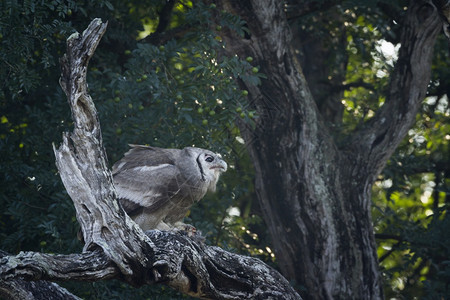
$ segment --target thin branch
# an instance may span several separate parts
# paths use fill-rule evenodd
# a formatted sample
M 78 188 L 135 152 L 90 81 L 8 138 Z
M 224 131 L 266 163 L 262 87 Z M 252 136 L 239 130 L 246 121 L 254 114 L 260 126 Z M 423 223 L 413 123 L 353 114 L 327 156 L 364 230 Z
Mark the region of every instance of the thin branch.
M 161 43 L 160 39 L 164 32 L 167 28 L 170 23 L 173 8 L 177 0 L 167 0 L 165 4 L 161 10 L 159 14 L 159 20 L 158 25 L 155 31 L 148 36 L 146 38 L 147 41 L 153 44 L 159 44 Z
M 175 0 L 167 0 L 161 11 L 159 15 L 159 22 L 155 32 L 157 34 L 162 32 L 167 28 L 170 23 L 172 12 L 174 6 L 177 1 Z
M 387 258 L 397 250 L 396 247 L 401 243 L 396 243 L 398 244 L 393 245 L 391 249 L 389 250 L 378 259 L 379 263 L 383 262 L 386 258 Z

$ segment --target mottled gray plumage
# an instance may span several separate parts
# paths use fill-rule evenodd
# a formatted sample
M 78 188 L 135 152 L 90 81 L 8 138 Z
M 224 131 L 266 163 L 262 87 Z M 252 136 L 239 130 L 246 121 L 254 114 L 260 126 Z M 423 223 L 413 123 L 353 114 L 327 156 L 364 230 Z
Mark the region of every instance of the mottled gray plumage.
M 144 230 L 157 229 L 166 230 L 176 227 L 180 228 L 184 225 L 181 221 L 193 204 L 203 198 L 207 191 L 215 191 L 217 182 L 221 173 L 226 171 L 227 165 L 217 154 L 205 149 L 190 147 L 182 149 L 167 149 L 138 145 L 130 145 L 131 149 L 113 167 L 113 176 L 119 201 L 129 216 Z

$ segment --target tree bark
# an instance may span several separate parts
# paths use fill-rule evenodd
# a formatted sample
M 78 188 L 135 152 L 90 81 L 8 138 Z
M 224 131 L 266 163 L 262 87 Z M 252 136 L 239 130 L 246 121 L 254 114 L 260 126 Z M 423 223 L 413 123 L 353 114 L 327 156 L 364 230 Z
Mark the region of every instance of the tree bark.
M 288 19 L 293 17 L 289 12 L 291 12 L 299 18 L 304 10 L 320 10 L 315 15 L 315 21 L 320 29 L 309 29 L 305 30 L 299 25 L 291 27 L 292 35 L 291 48 L 296 49 L 298 53 L 297 58 L 302 66 L 302 71 L 319 111 L 327 126 L 341 126 L 344 108 L 344 106 L 341 101 L 345 89 L 341 87 L 346 78 L 347 63 L 348 63 L 346 26 L 344 25 L 343 16 L 338 10 L 331 9 L 338 1 L 315 2 L 301 0 L 289 1 L 293 7 L 288 6 L 286 13 Z M 328 32 L 324 29 L 329 22 L 333 22 L 333 32 Z M 289 22 L 296 22 L 292 20 Z
M 217 299 L 268 299 L 272 298 L 295 299 L 301 299 L 285 279 L 276 271 L 257 259 L 227 252 L 218 247 L 207 246 L 180 233 L 154 230 L 147 232 L 148 238 L 154 242 L 154 251 L 147 253 L 147 258 L 155 261 L 152 268 L 146 271 L 154 275 L 154 282 L 162 282 L 182 292 L 195 297 Z M 65 281 L 95 281 L 115 278 L 120 280 L 124 276 L 111 260 L 101 250 L 84 252 L 80 254 L 60 255 L 55 255 L 30 252 L 22 252 L 15 256 L 9 256 L 2 258 L 0 267 L 1 277 L 0 292 L 3 284 L 9 287 L 20 277 L 19 286 L 23 284 L 23 279 L 30 280 Z M 20 297 L 9 297 L 13 299 L 24 299 Z M 140 285 L 136 280 L 133 284 Z M 53 299 L 58 299 L 55 294 Z
M 196 297 L 220 299 L 266 299 L 270 298 L 301 299 L 286 279 L 275 270 L 257 259 L 227 252 L 217 247 L 209 247 L 179 232 L 163 232 L 154 230 L 144 233 L 124 212 L 117 202 L 111 174 L 107 167 L 105 152 L 103 148 L 101 132 L 97 114 L 93 101 L 87 92 L 86 77 L 88 63 L 106 29 L 106 25 L 96 18 L 82 34 L 73 34 L 67 41 L 67 52 L 61 61 L 62 68 L 61 85 L 67 96 L 74 122 L 74 132 L 64 134 L 62 144 L 55 152 L 58 170 L 68 193 L 73 200 L 86 244 L 82 254 L 59 255 L 45 254 L 33 252 L 22 252 L 15 256 L 5 256 L 0 259 L 0 294 L 12 299 L 28 299 L 30 289 L 38 288 L 42 285 L 49 291 L 54 288 L 55 294 L 46 299 L 67 299 L 76 297 L 52 284 L 28 284 L 22 280 L 37 280 L 64 281 L 68 280 L 93 281 L 116 278 L 136 286 L 147 284 L 163 283 L 182 292 Z M 20 287 L 27 284 L 24 291 Z
M 20 279 L 13 279 L 15 280 L 0 281 L 0 299 L 40 300 L 56 300 L 60 299 L 75 300 L 80 300 L 82 299 L 72 294 L 65 289 L 58 285 L 54 283 L 45 281 L 39 281 L 33 282 Z
M 10 280 L 0 280 L 0 299 L 17 299 L 36 300 L 71 299 L 78 300 L 81 299 L 72 294 L 65 289 L 52 282 L 44 281 L 32 282 L 21 279 L 14 279 Z M 8 255 L 6 252 L 0 250 L 0 259 Z
M 429 80 L 433 45 L 440 27 L 437 11 L 430 1 L 413 1 L 408 10 L 401 37 L 402 46 L 396 68 L 392 76 L 388 99 L 383 107 L 370 122 L 350 135 L 344 148 L 338 149 L 326 126 L 313 98 L 291 47 L 291 34 L 287 24 L 282 2 L 274 0 L 254 0 L 240 1 L 222 0 L 219 8 L 238 15 L 247 23 L 249 36 L 241 37 L 230 31 L 222 31 L 227 53 L 244 58 L 251 55 L 265 77 L 259 87 L 240 82 L 242 87 L 249 91 L 249 102 L 260 116 L 254 129 L 241 124 L 241 128 L 254 164 L 256 177 L 255 187 L 262 210 L 271 235 L 278 263 L 283 274 L 301 287 L 301 294 L 307 299 L 382 299 L 383 297 L 370 210 L 370 195 L 372 184 L 414 121 L 420 103 L 424 98 Z

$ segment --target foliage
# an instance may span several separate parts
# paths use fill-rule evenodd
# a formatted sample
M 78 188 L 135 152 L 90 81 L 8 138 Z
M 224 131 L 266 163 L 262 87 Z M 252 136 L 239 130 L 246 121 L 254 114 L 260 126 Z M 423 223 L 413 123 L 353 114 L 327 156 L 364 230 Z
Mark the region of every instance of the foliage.
M 431 96 L 425 101 L 421 111 L 417 118 L 416 126 L 409 131 L 408 136 L 391 159 L 382 176 L 374 189 L 376 230 L 389 238 L 380 240 L 379 254 L 382 259 L 381 264 L 387 279 L 392 288 L 391 295 L 409 297 L 420 295 L 427 295 L 430 299 L 445 298 L 450 294 L 448 283 L 450 248 L 448 227 L 449 185 L 448 172 L 449 158 L 449 125 L 447 121 L 450 111 L 446 97 L 439 98 Z
M 251 58 L 223 57 L 221 31 L 231 29 L 242 35 L 246 34 L 244 23 L 236 17 L 217 10 L 215 5 L 181 0 L 174 5 L 169 23 L 161 36 L 152 35 L 162 20 L 161 11 L 168 2 L 160 0 L 135 1 L 104 0 L 86 1 L 45 1 L 0 1 L 0 194 L 0 248 L 13 253 L 29 250 L 58 253 L 80 252 L 81 246 L 75 237 L 78 227 L 73 206 L 60 181 L 54 162 L 52 143 L 58 145 L 62 132 L 71 129 L 71 119 L 64 95 L 58 85 L 59 70 L 58 59 L 65 51 L 65 39 L 76 30 L 83 30 L 93 17 L 109 21 L 109 27 L 90 65 L 88 84 L 99 113 L 105 145 L 111 164 L 119 160 L 130 142 L 165 147 L 199 146 L 222 153 L 231 168 L 222 177 L 216 194 L 208 196 L 192 209 L 186 220 L 201 230 L 210 244 L 259 257 L 272 264 L 276 262 L 258 206 L 252 180 L 253 172 L 235 121 L 244 121 L 251 125 L 259 115 L 248 108 L 247 91 L 241 91 L 235 82 L 236 78 L 258 84 L 261 77 Z M 419 295 L 435 298 L 448 298 L 450 277 L 448 224 L 449 184 L 449 155 L 448 58 L 445 38 L 438 40 L 428 96 L 417 116 L 417 122 L 390 161 L 373 188 L 373 218 L 379 244 L 379 252 L 387 297 L 408 298 Z M 323 64 L 329 68 L 325 78 L 344 78 L 341 101 L 343 108 L 342 123 L 334 124 L 337 143 L 346 143 L 340 138 L 370 118 L 385 101 L 385 93 L 394 64 L 404 3 L 346 1 L 333 9 L 333 20 L 325 10 L 304 16 L 290 25 L 320 36 L 331 53 Z M 73 293 L 88 299 L 125 298 L 142 298 L 151 294 L 153 299 L 184 297 L 163 287 L 145 287 L 137 290 L 115 282 L 65 284 Z M 385 47 L 395 50 L 388 54 Z

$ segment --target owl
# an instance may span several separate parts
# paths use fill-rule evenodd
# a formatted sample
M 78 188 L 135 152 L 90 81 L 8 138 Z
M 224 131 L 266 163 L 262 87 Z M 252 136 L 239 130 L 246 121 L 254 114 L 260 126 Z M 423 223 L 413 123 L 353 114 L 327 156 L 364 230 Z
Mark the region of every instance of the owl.
M 130 145 L 131 149 L 126 153 L 122 159 L 115 163 L 112 169 L 114 183 L 119 201 L 126 212 L 144 231 L 153 229 L 170 230 L 175 228 L 186 229 L 187 225 L 181 222 L 193 204 L 201 200 L 208 191 L 215 192 L 216 184 L 221 174 L 227 170 L 227 164 L 220 156 L 208 150 L 192 147 L 187 147 L 183 149 L 168 149 L 139 145 Z

